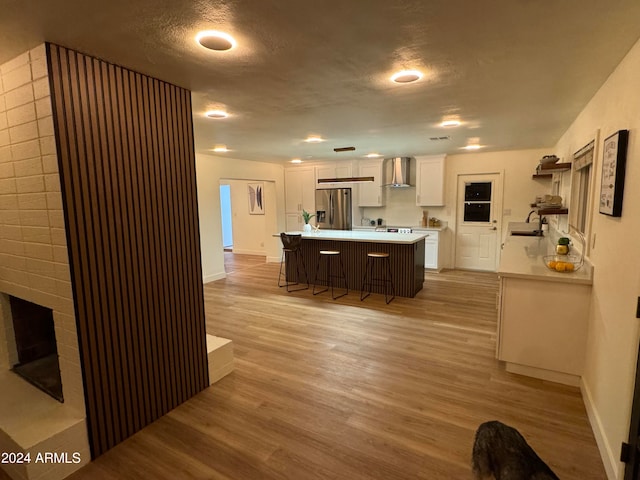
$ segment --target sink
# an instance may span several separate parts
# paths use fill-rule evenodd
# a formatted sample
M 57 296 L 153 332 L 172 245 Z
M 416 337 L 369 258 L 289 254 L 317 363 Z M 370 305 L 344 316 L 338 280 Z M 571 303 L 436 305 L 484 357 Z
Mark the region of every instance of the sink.
M 511 235 L 514 236 L 533 236 L 531 237 L 539 236 L 543 236 L 536 231 L 511 231 Z

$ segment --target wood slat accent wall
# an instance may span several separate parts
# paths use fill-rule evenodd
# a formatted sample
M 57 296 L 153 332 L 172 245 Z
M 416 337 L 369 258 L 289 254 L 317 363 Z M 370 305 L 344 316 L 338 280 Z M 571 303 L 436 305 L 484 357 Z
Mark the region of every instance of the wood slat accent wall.
M 206 387 L 208 382 L 205 324 L 196 189 L 195 162 L 190 91 L 53 44 L 48 44 L 47 49 L 65 217 L 87 409 L 90 444 L 95 458 Z

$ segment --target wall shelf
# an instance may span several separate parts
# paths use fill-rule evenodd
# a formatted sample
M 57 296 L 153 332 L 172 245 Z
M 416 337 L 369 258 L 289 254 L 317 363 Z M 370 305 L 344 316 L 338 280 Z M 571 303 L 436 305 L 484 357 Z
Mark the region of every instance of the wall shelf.
M 536 168 L 536 174 L 538 175 L 558 173 L 568 171 L 571 169 L 572 163 L 567 161 L 566 163 L 544 164 L 539 164 Z
M 567 208 L 559 207 L 542 207 L 537 210 L 538 215 L 561 215 L 568 214 L 568 210 Z
M 537 173 L 532 175 L 532 179 L 550 179 L 554 176 L 550 173 L 540 174 Z

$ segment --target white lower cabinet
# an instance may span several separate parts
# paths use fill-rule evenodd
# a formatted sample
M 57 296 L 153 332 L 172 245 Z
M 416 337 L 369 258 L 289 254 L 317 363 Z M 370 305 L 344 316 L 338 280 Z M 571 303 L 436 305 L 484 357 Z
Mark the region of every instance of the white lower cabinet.
M 591 294 L 591 286 L 587 285 L 502 276 L 500 280 L 500 292 L 498 300 L 499 313 L 497 347 L 497 358 L 506 362 L 506 371 L 571 385 L 578 385 L 583 370 L 586 346 L 588 314 Z
M 444 266 L 445 251 L 444 238 L 446 235 L 446 229 L 442 230 L 443 231 L 414 228 L 413 233 L 424 233 L 428 235 L 425 239 L 425 261 L 424 265 L 426 269 L 441 270 Z
M 430 232 L 428 237 L 425 240 L 425 268 L 430 269 L 438 269 L 439 265 L 438 259 L 439 247 L 439 232 Z

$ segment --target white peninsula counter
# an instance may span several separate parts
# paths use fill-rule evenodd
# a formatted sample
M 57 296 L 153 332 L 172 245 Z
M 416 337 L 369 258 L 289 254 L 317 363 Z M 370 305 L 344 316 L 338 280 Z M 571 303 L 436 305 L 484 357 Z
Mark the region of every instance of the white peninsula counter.
M 509 235 L 504 244 L 498 272 L 500 280 L 500 291 L 498 301 L 499 313 L 497 339 L 497 358 L 506 362 L 507 371 L 572 385 L 578 385 L 583 369 L 586 344 L 588 313 L 590 304 L 593 267 L 587 262 L 577 271 L 565 273 L 551 271 L 545 264 L 543 257 L 555 253 L 555 239 Z M 510 231 L 516 229 L 510 224 Z

